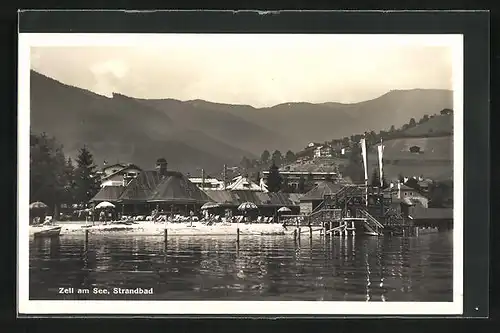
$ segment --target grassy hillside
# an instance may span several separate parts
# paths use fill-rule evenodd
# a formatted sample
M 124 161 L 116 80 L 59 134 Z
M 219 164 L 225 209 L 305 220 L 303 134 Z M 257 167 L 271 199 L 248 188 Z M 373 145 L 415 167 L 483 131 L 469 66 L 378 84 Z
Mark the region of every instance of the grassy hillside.
M 400 173 L 405 176 L 423 176 L 438 180 L 452 179 L 453 171 L 453 136 L 444 136 L 442 137 L 418 138 L 403 138 L 386 141 L 384 143 L 384 171 L 388 179 L 396 179 Z M 371 152 L 368 157 L 370 167 L 369 172 L 370 176 L 374 168 L 378 168 L 378 157 L 375 152 Z M 409 148 L 413 146 L 420 146 L 422 153 L 410 153 Z
M 403 134 L 407 136 L 421 137 L 428 136 L 441 136 L 452 135 L 453 131 L 453 115 L 436 115 L 427 121 L 417 125 L 415 127 L 407 129 Z

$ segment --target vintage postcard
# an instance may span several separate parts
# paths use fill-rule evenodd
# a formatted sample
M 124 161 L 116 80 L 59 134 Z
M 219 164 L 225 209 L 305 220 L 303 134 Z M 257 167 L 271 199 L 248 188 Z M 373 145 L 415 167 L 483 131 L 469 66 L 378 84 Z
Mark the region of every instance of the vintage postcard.
M 463 295 L 463 35 L 309 34 L 19 34 L 19 114 L 18 301 L 20 314 L 92 314 L 379 315 L 461 315 Z

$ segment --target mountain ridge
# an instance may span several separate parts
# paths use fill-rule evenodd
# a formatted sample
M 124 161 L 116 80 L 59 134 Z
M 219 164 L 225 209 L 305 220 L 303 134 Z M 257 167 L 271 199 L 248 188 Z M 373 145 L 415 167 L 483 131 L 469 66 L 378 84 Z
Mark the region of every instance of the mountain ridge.
M 161 99 L 140 99 L 116 93 L 109 97 L 97 94 L 85 89 L 67 85 L 40 73 L 31 70 L 31 125 L 34 132 L 45 132 L 56 137 L 66 148 L 73 158 L 78 148 L 85 144 L 92 148 L 97 161 L 120 159 L 143 167 L 152 165 L 157 157 L 165 157 L 171 166 L 185 172 L 197 172 L 202 167 L 213 173 L 221 169 L 223 164 L 236 164 L 244 156 L 257 158 L 264 149 L 272 151 L 278 149 L 284 154 L 287 150 L 298 151 L 311 141 L 320 142 L 373 129 L 377 131 L 407 122 L 412 117 L 418 119 L 425 114 L 434 114 L 445 108 L 453 108 L 451 90 L 414 89 L 409 91 L 390 92 L 372 100 L 349 104 L 332 102 L 320 103 L 285 103 L 260 109 L 249 105 L 236 105 L 210 102 L 199 99 L 184 101 L 169 98 Z

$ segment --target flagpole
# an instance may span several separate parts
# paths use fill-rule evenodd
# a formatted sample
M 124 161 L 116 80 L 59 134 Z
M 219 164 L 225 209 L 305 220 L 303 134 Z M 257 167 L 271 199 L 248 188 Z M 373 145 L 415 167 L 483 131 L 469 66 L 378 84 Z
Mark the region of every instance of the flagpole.
M 361 146 L 363 161 L 364 166 L 365 186 L 365 205 L 368 206 L 368 169 L 367 160 L 366 141 L 366 131 L 364 135 L 364 136 L 361 140 Z

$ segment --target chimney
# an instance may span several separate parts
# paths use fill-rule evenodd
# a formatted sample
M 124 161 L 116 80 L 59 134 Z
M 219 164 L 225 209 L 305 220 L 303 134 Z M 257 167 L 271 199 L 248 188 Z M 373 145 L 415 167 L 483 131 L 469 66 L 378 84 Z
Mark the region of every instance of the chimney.
M 168 164 L 165 158 L 159 158 L 156 162 L 156 169 L 162 178 L 166 176 L 167 172 L 167 166 Z

